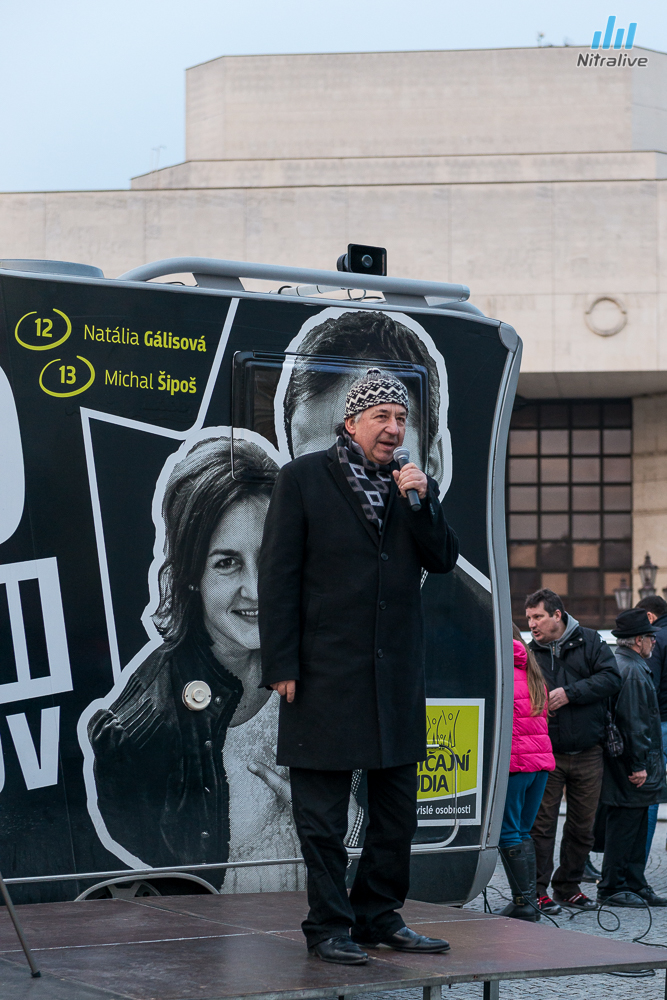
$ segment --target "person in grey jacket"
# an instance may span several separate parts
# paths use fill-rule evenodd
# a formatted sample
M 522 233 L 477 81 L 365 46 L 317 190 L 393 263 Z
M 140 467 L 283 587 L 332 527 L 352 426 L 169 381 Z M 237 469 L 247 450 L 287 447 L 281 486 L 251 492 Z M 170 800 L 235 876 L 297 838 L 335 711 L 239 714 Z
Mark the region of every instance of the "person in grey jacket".
M 612 712 L 623 740 L 623 753 L 615 758 L 605 754 L 600 814 L 596 824 L 605 823 L 604 854 L 601 880 L 598 884 L 598 902 L 619 906 L 644 906 L 643 900 L 652 906 L 667 906 L 667 899 L 657 896 L 644 877 L 649 805 L 667 801 L 659 704 L 648 664 L 658 629 L 651 625 L 645 610 L 636 608 L 621 613 L 616 620 L 617 629 L 611 631 L 617 638 L 616 658 L 622 677 L 622 687 L 612 702 Z

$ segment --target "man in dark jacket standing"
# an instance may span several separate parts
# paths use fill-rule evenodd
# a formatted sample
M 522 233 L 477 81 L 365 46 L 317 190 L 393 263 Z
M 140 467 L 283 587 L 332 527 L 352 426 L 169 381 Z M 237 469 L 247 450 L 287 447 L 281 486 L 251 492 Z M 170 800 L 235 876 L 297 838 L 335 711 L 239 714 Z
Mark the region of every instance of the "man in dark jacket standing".
M 621 681 L 614 655 L 595 630 L 582 627 L 573 616 L 566 613 L 560 597 L 548 588 L 526 597 L 526 613 L 533 638 L 530 645 L 541 668 L 549 693 L 549 731 L 556 763 L 555 771 L 550 772 L 542 801 L 531 834 L 536 851 L 538 905 L 543 912 L 551 915 L 560 911 L 560 903 L 579 909 L 595 909 L 596 903 L 581 892 L 580 885 L 586 860 L 593 845 L 593 829 L 603 775 L 602 747 L 608 698 L 619 690 Z M 567 792 L 567 814 L 561 844 L 559 869 L 554 873 L 554 850 L 559 811 L 564 788 Z M 547 894 L 550 879 L 553 885 L 554 899 Z
M 436 483 L 410 462 L 399 471 L 392 452 L 403 442 L 409 403 L 404 384 L 377 369 L 371 369 L 350 388 L 336 443 L 329 450 L 301 456 L 280 470 L 266 520 L 259 569 L 259 619 L 264 683 L 281 693 L 277 763 L 290 767 L 293 813 L 308 871 L 309 914 L 303 925 L 309 951 L 326 961 L 360 965 L 368 959 L 359 945 L 385 944 L 405 952 L 447 951 L 448 943 L 423 937 L 408 929 L 396 911 L 403 905 L 409 885 L 410 845 L 416 829 L 417 762 L 426 759 L 426 728 L 420 581 L 422 572 L 447 573 L 455 567 L 459 543 L 444 518 Z M 352 773 L 359 768 L 368 771 L 369 826 L 349 900 L 345 883 L 347 854 L 344 846 Z M 421 507 L 413 510 L 406 496 L 408 489 L 418 492 Z
M 660 714 L 663 746 L 663 755 L 667 765 L 667 602 L 658 595 L 649 595 L 638 602 L 635 608 L 644 609 L 647 613 L 649 621 L 658 630 L 655 634 L 655 641 L 648 665 L 656 689 Z M 649 855 L 657 823 L 658 805 L 654 804 L 649 809 L 647 844 L 646 856 Z
M 667 800 L 658 699 L 648 665 L 657 631 L 643 609 L 631 609 L 620 614 L 616 620 L 617 628 L 611 632 L 617 639 L 616 657 L 622 678 L 622 686 L 612 703 L 614 719 L 623 739 L 623 753 L 616 757 L 605 756 L 601 801 L 601 812 L 605 820 L 604 855 L 601 880 L 598 884 L 598 902 L 621 906 L 644 906 L 643 900 L 653 906 L 667 906 L 667 899 L 657 896 L 644 877 L 649 806 Z
M 665 723 L 665 733 L 667 733 L 667 602 L 657 595 L 651 595 L 642 599 L 637 603 L 636 608 L 646 611 L 650 623 L 655 629 L 653 650 L 647 662 L 657 692 L 661 723 Z

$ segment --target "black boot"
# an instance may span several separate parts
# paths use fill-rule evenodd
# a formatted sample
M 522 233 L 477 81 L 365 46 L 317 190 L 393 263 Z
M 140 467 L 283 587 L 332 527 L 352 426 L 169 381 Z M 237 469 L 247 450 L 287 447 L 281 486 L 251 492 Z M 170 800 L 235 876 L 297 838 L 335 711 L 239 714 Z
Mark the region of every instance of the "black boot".
M 507 848 L 500 848 L 500 854 L 512 894 L 512 902 L 498 912 L 502 915 L 533 922 L 537 921 L 540 917 L 537 905 L 535 855 L 532 840 Z
M 535 920 L 541 920 L 541 913 L 539 909 L 536 879 L 536 858 L 534 841 L 530 838 L 522 842 L 522 845 L 527 857 L 529 881 L 528 897 L 535 905 Z

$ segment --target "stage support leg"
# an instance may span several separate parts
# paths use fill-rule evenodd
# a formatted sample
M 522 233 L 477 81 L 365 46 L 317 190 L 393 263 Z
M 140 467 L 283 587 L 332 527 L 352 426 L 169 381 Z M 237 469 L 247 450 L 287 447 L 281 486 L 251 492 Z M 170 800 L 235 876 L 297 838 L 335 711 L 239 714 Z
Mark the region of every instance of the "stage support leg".
M 442 988 L 441 984 L 436 986 L 427 986 L 423 987 L 423 1000 L 442 1000 Z
M 483 1000 L 499 1000 L 499 983 L 498 979 L 493 981 L 485 981 L 483 984 Z
M 23 933 L 20 923 L 8 891 L 0 872 L 0 892 L 3 898 L 29 965 L 32 977 L 37 978 L 41 976 Z

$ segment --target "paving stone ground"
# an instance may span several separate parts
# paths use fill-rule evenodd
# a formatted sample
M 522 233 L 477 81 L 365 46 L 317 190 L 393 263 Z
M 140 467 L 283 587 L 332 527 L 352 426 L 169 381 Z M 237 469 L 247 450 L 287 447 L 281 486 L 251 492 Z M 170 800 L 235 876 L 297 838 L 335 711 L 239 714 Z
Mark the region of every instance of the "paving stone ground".
M 665 995 L 665 971 L 657 970 L 655 976 L 648 978 L 631 978 L 609 975 L 548 978 L 500 983 L 500 1000 L 607 1000 L 661 1000 Z M 596 912 L 578 913 L 571 920 L 565 911 L 555 920 L 560 926 L 569 930 L 629 941 L 645 932 L 649 923 L 646 910 L 616 909 L 611 912 L 605 910 L 600 917 L 601 922 L 612 930 L 608 933 L 599 926 Z M 648 881 L 659 895 L 667 896 L 667 821 L 659 821 L 657 827 L 646 872 Z M 500 862 L 487 890 L 487 897 L 492 909 L 505 905 L 502 896 L 509 897 L 508 885 Z M 652 926 L 645 940 L 667 946 L 667 908 L 651 908 Z M 443 1000 L 478 1000 L 482 995 L 482 987 L 478 984 L 462 984 L 443 990 Z M 366 994 L 360 1000 L 422 1000 L 422 990 L 406 990 L 388 993 Z M 480 910 L 484 907 L 483 896 L 468 903 L 465 908 Z M 595 898 L 595 885 L 582 884 L 583 891 Z M 601 867 L 602 855 L 591 855 L 597 869 Z M 561 815 L 559 822 L 557 853 L 564 819 Z M 620 925 L 617 929 L 614 914 L 618 915 Z

